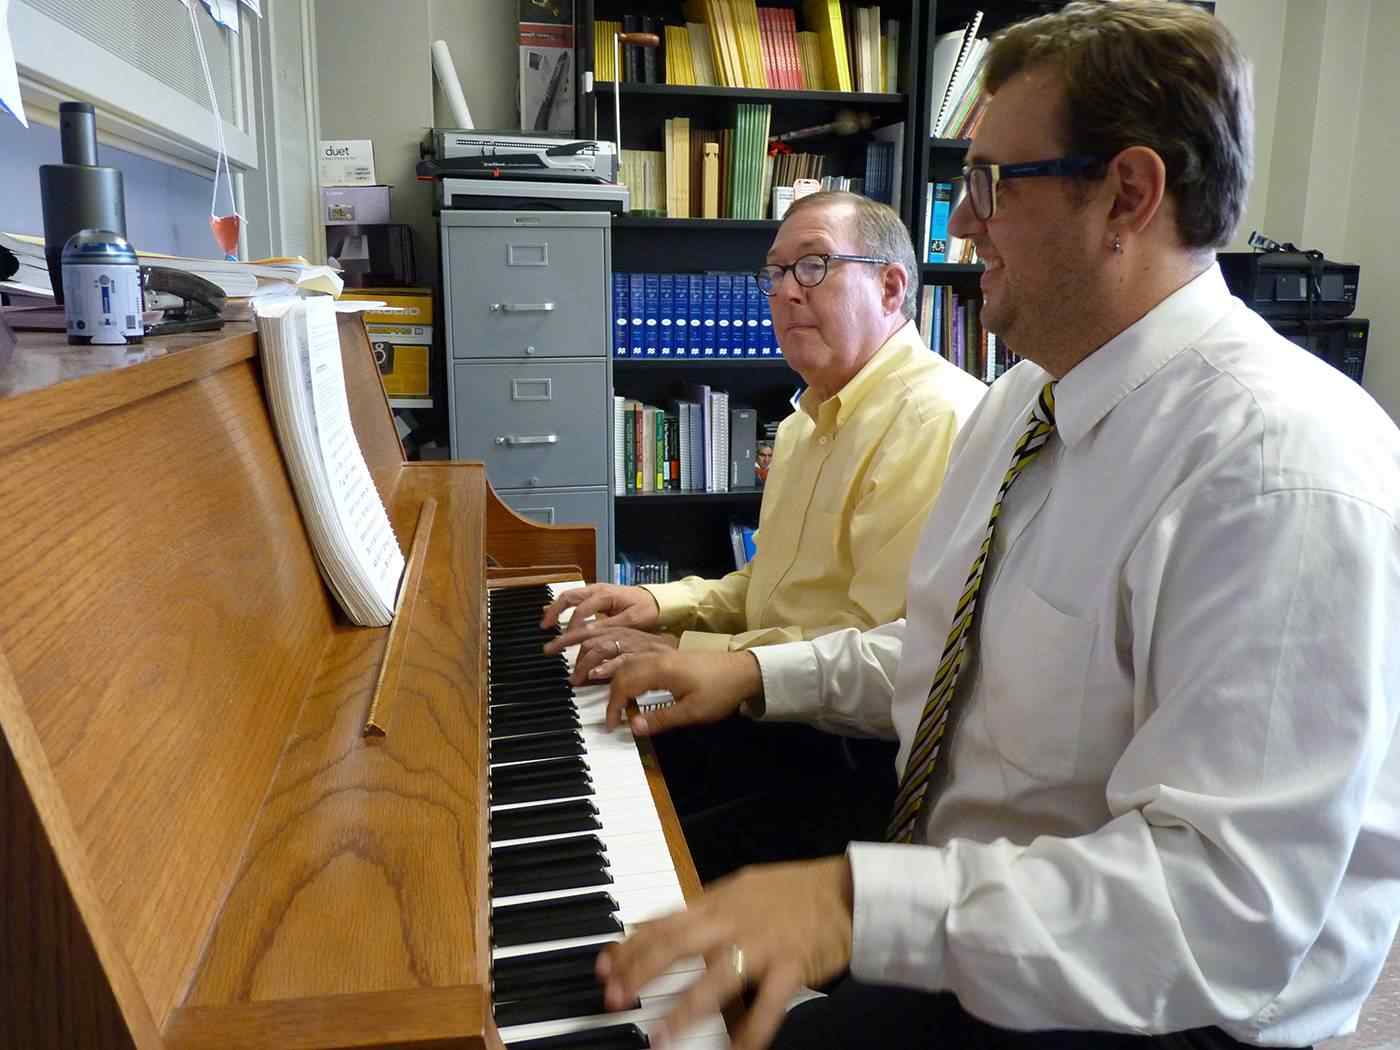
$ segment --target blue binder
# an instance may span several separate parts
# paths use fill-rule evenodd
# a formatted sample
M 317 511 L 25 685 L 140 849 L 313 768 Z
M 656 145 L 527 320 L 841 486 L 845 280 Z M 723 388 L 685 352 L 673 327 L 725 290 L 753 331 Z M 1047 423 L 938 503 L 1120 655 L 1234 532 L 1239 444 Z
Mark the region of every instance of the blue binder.
M 628 334 L 628 319 L 630 288 L 630 274 L 614 272 L 612 276 L 613 354 L 615 358 L 625 358 L 629 355 Z
M 645 327 L 644 322 L 645 300 L 645 275 L 640 273 L 629 274 L 630 319 L 628 337 L 631 357 L 638 358 L 644 356 L 645 344 Z
M 717 357 L 718 339 L 718 275 L 707 273 L 704 277 L 703 290 L 703 357 Z
M 659 284 L 657 318 L 659 357 L 670 359 L 674 356 L 674 277 L 670 274 L 661 274 L 656 276 Z
M 688 355 L 689 337 L 689 301 L 690 277 L 684 274 L 674 274 L 673 279 L 674 288 L 673 295 L 673 338 L 676 357 L 684 357 Z
M 643 312 L 645 333 L 644 338 L 644 356 L 648 358 L 657 358 L 659 353 L 659 275 L 654 273 L 644 274 L 644 308 Z

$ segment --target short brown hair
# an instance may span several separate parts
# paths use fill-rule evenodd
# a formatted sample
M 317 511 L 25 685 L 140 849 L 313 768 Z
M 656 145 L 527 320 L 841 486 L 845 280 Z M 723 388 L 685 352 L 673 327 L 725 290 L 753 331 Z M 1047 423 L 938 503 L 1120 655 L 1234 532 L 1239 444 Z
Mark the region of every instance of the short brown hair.
M 985 88 L 993 94 L 1017 73 L 1045 65 L 1057 70 L 1065 89 L 1067 146 L 1071 153 L 1110 156 L 1132 146 L 1147 146 L 1159 154 L 1166 167 L 1166 187 L 1175 202 L 1179 235 L 1189 249 L 1222 247 L 1230 240 L 1244 210 L 1253 163 L 1253 104 L 1250 65 L 1223 24 L 1204 10 L 1169 0 L 1076 0 L 1058 12 L 1037 17 L 1009 27 L 994 39 L 985 62 Z
M 852 210 L 850 231 L 853 235 L 859 254 L 886 258 L 901 266 L 907 277 L 906 290 L 901 311 L 906 320 L 916 317 L 919 287 L 919 269 L 909 232 L 896 212 L 889 206 L 858 194 L 842 191 L 825 191 L 807 195 L 793 202 L 785 213 L 784 221 L 795 213 L 817 207 L 846 207 Z

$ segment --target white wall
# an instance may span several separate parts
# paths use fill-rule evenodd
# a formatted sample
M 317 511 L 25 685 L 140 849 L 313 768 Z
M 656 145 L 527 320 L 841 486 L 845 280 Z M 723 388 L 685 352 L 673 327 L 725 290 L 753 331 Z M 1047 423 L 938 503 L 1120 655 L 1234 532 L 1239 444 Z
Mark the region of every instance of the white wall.
M 1372 323 L 1364 385 L 1396 421 L 1400 421 L 1400 293 L 1400 162 L 1400 4 L 1392 0 L 1373 0 L 1364 51 L 1353 57 L 1363 67 L 1362 90 L 1358 108 L 1360 132 L 1351 165 L 1350 208 L 1343 260 L 1360 264 L 1361 274 L 1357 315 L 1370 318 Z

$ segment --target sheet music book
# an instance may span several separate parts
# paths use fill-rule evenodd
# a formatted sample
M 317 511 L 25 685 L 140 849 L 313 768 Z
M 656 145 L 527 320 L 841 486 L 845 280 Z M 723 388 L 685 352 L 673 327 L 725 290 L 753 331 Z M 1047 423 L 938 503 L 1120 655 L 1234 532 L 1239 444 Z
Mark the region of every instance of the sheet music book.
M 392 620 L 405 560 L 354 433 L 348 405 L 334 301 L 327 297 L 275 301 L 258 305 L 257 316 L 264 379 L 271 412 L 298 501 L 324 579 L 351 621 L 362 626 L 385 626 Z

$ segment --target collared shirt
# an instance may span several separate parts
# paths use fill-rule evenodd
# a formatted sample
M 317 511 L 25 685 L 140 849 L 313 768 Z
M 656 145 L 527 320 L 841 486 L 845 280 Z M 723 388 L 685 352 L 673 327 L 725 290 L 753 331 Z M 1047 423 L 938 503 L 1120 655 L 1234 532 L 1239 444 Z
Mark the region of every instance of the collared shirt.
M 927 349 L 911 321 L 892 335 L 840 392 L 820 402 L 810 389 L 780 427 L 761 506 L 755 556 L 746 567 L 715 581 L 692 576 L 674 583 L 648 586 L 660 606 L 662 630 L 683 633 L 681 648 L 739 649 L 809 638 L 843 627 L 868 628 L 903 615 L 907 571 L 924 522 L 939 492 L 953 440 L 987 389 L 982 383 Z
M 1163 1032 L 1217 1024 L 1242 1042 L 1293 1047 L 1351 1030 L 1400 923 L 1400 758 L 1393 745 L 1400 708 L 1400 432 L 1359 386 L 1279 336 L 1228 293 L 1214 266 L 1070 371 L 1056 387 L 1057 432 L 1007 495 L 983 588 L 976 653 L 954 696 L 955 723 L 914 846 L 856 844 L 849 851 L 855 887 L 853 973 L 865 980 L 953 991 L 971 1012 L 1001 1026 Z M 908 622 L 759 651 L 769 717 L 810 715 L 898 733 L 902 771 L 952 616 L 1006 466 L 1047 375 L 1026 361 L 997 382 L 963 432 L 910 574 Z

